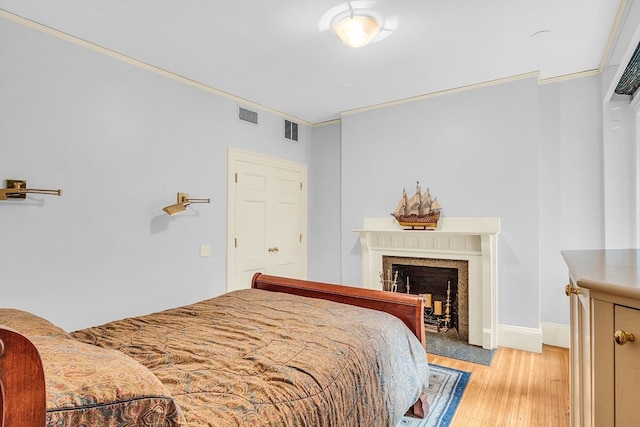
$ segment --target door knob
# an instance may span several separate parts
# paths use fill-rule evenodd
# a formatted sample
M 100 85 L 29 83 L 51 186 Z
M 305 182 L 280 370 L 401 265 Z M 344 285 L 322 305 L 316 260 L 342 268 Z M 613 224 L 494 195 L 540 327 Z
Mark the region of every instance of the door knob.
M 614 335 L 614 339 L 617 345 L 623 345 L 629 342 L 633 342 L 635 338 L 633 334 L 619 329 L 615 331 Z

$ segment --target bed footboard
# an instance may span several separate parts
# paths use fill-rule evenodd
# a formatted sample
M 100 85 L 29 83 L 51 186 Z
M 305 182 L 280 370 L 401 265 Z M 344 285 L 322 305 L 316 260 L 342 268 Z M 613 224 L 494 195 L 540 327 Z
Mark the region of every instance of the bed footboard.
M 426 351 L 426 341 L 424 323 L 424 300 L 422 296 L 418 295 L 388 292 L 376 290 L 324 283 L 266 275 L 261 273 L 256 273 L 252 280 L 252 288 L 285 293 L 328 300 L 386 312 L 399 318 L 417 336 Z M 422 393 L 411 409 L 414 415 L 421 418 L 425 417 L 429 410 L 426 394 Z
M 376 290 L 324 283 L 266 275 L 261 273 L 256 273 L 252 280 L 252 288 L 281 292 L 303 296 L 328 300 L 386 312 L 400 318 L 420 341 L 426 349 L 426 344 L 424 324 L 424 301 L 422 296 L 410 294 L 387 292 L 380 290 Z
M 414 404 L 412 408 L 413 415 L 420 418 L 425 418 L 429 412 L 429 405 L 426 393 L 422 392 L 418 399 Z
M 44 426 L 46 422 L 46 402 L 44 372 L 39 353 L 33 344 L 23 335 L 15 331 L 0 325 L 0 427 L 19 427 Z

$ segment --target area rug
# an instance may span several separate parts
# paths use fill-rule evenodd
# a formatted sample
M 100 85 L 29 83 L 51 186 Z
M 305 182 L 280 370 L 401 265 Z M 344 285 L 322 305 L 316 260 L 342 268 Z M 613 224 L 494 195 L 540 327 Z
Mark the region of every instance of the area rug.
M 416 418 L 408 415 L 403 418 L 397 427 L 448 427 L 456 411 L 471 374 L 470 372 L 463 371 L 430 364 L 430 370 L 429 387 L 427 391 L 427 400 L 429 404 L 429 412 L 427 417 L 423 419 Z
M 453 337 L 446 335 L 433 332 L 427 331 L 427 352 L 433 354 L 484 365 L 490 366 L 495 352 L 495 350 L 490 350 L 460 341 Z

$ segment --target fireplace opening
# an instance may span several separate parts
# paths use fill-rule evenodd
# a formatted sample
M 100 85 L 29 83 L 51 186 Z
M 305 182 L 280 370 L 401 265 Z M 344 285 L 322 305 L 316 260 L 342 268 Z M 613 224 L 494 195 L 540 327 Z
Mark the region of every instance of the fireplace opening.
M 380 274 L 383 289 L 388 291 L 423 295 L 425 302 L 425 329 L 432 332 L 443 334 L 468 343 L 469 336 L 468 327 L 468 262 L 463 260 L 451 260 L 387 256 L 383 256 L 383 264 L 384 272 Z
M 392 264 L 393 277 L 397 271 L 397 292 L 403 292 L 421 295 L 425 295 L 425 327 L 430 331 L 447 333 L 450 329 L 459 330 L 458 301 L 458 270 L 454 268 Z

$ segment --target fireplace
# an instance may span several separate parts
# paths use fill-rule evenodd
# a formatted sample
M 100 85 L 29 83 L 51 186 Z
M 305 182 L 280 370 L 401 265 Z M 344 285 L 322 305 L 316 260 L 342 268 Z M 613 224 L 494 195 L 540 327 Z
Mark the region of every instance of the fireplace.
M 500 218 L 454 218 L 446 217 L 439 220 L 437 228 L 432 230 L 405 230 L 392 218 L 365 218 L 363 229 L 353 230 L 359 234 L 362 251 L 362 280 L 364 288 L 383 289 L 381 275 L 388 274 L 394 262 L 388 260 L 396 258 L 404 259 L 398 265 L 437 267 L 458 269 L 456 296 L 457 301 L 458 328 L 465 328 L 469 343 L 489 349 L 497 348 L 497 236 L 500 230 Z M 435 297 L 444 302 L 442 291 L 431 291 L 435 309 Z M 461 296 L 461 285 L 466 286 L 466 296 Z M 406 292 L 406 286 L 403 282 L 404 288 L 398 287 L 397 291 Z M 467 307 L 460 307 L 466 297 Z M 411 293 L 412 280 L 410 275 L 409 289 Z M 465 277 L 465 284 L 461 278 Z
M 382 256 L 382 277 L 390 277 L 397 281 L 395 289 L 386 288 L 383 283 L 384 290 L 421 295 L 425 295 L 425 328 L 432 332 L 446 334 L 461 341 L 468 342 L 469 329 L 468 306 L 468 262 L 463 260 L 454 260 L 390 256 Z

